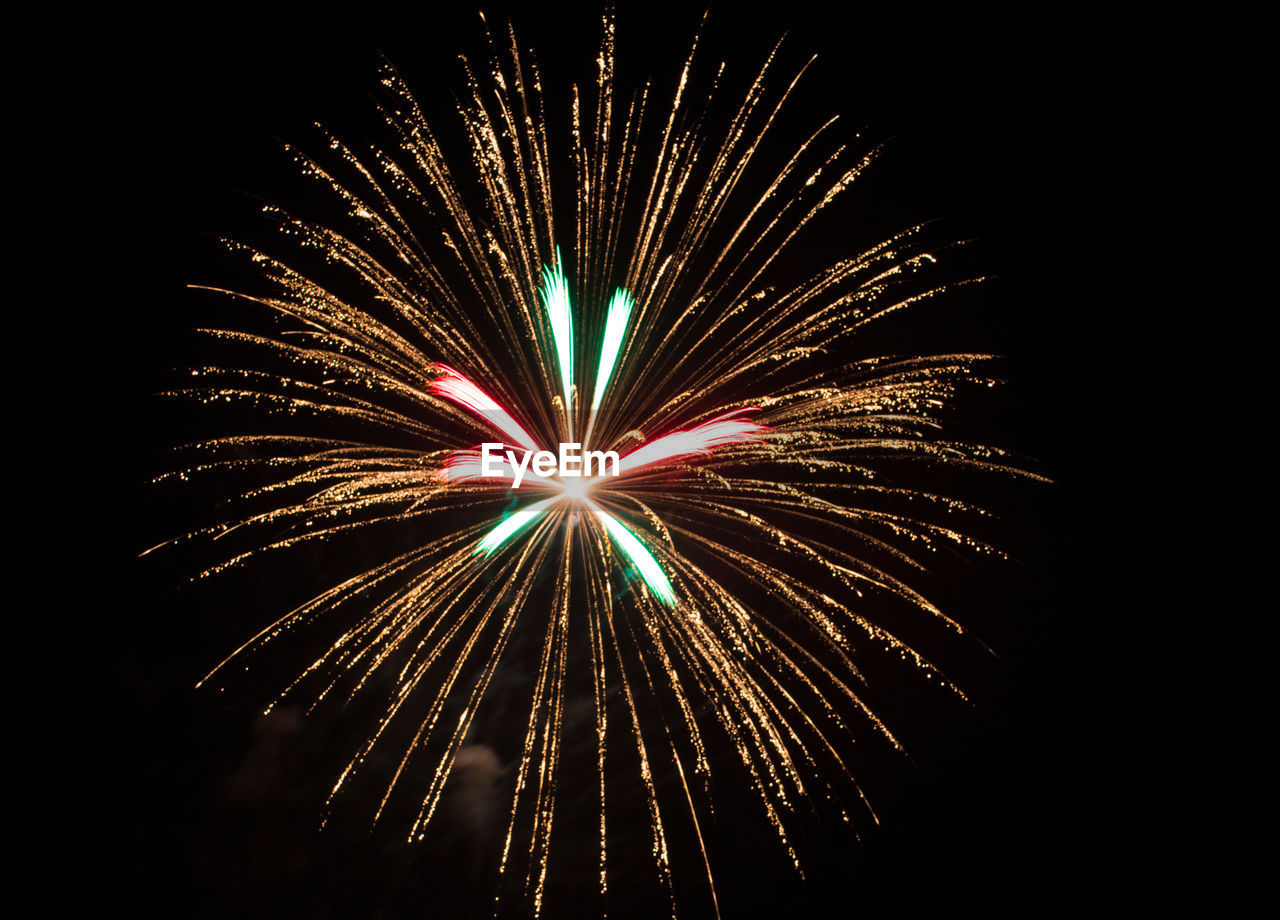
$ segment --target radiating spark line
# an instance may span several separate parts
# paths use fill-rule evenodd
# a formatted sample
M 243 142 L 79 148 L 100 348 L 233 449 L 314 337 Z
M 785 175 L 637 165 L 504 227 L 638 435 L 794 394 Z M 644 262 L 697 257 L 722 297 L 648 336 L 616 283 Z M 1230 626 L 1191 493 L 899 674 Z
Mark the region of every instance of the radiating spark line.
M 691 429 L 675 432 L 658 438 L 622 456 L 619 463 L 619 476 L 633 473 L 643 468 L 684 458 L 709 456 L 713 449 L 717 447 L 759 440 L 768 429 L 747 419 L 724 416 L 699 425 Z
M 568 439 L 572 441 L 572 383 L 574 379 L 574 351 L 573 328 L 567 280 L 563 273 L 557 249 L 557 262 L 555 266 L 544 267 L 542 294 L 553 335 L 558 365 L 561 377 L 564 410 L 568 429 Z
M 615 371 L 624 341 L 633 303 L 630 293 L 620 287 L 615 292 L 609 306 L 589 418 L 583 440 L 585 450 L 590 444 L 599 409 Z
M 442 482 L 459 483 L 472 481 L 507 482 L 514 482 L 516 471 L 506 456 L 491 458 L 491 465 L 496 466 L 500 472 L 495 476 L 485 474 L 480 450 L 463 450 L 450 452 L 435 475 Z M 528 465 L 521 475 L 521 488 L 531 487 L 560 488 L 561 483 L 557 480 L 539 475 L 532 467 Z
M 608 309 L 599 365 L 598 365 L 591 409 L 593 414 L 597 411 L 604 397 L 609 383 L 612 378 L 625 335 L 633 304 L 632 298 L 628 291 L 620 288 L 615 293 Z
M 540 501 L 514 512 L 503 520 L 478 544 L 477 551 L 487 556 L 514 536 L 524 528 L 535 521 L 556 499 L 552 498 Z
M 467 408 L 479 418 L 506 434 L 517 444 L 527 450 L 538 450 L 534 440 L 494 399 L 469 380 L 448 366 L 437 365 L 441 374 L 431 385 L 432 392 Z
M 636 567 L 645 583 L 664 604 L 674 606 L 676 602 L 675 592 L 662 568 L 640 541 L 623 525 L 598 505 L 588 499 L 584 502 L 594 511 L 610 535 Z

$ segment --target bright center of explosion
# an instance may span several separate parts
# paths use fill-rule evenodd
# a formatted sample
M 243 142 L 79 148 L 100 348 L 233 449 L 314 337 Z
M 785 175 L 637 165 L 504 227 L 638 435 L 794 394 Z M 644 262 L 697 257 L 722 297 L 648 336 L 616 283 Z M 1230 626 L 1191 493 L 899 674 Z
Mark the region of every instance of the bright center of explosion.
M 575 500 L 582 500 L 587 494 L 594 481 L 583 478 L 573 478 L 567 477 L 559 479 L 560 485 L 566 497 Z

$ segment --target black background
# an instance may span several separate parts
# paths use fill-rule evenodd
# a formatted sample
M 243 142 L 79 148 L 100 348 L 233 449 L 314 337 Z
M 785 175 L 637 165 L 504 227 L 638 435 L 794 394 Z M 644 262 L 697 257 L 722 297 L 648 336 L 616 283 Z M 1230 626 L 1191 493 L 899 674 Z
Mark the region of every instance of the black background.
M 1008 386 L 997 407 L 997 437 L 1056 482 L 995 495 L 1008 521 L 1000 537 L 1019 562 L 980 565 L 945 597 L 999 658 L 962 648 L 952 653 L 973 706 L 941 704 L 915 688 L 883 703 L 897 715 L 912 758 L 884 751 L 869 761 L 867 785 L 882 822 L 857 843 L 844 830 L 811 821 L 799 836 L 810 879 L 798 885 L 772 855 L 726 855 L 721 904 L 725 916 L 863 916 L 968 909 L 1003 915 L 1114 898 L 1123 880 L 1133 801 L 1125 724 L 1131 693 L 1123 667 L 1132 613 L 1111 570 L 1125 537 L 1115 520 L 1116 423 L 1106 409 L 1122 341 L 1137 321 L 1117 292 L 1117 253 L 1124 231 L 1122 106 L 1131 80 L 1117 46 L 1118 24 L 1098 11 L 999 13 L 902 7 L 890 12 L 789 2 L 757 13 L 722 3 L 710 12 L 702 61 L 729 60 L 730 74 L 745 79 L 784 31 L 786 72 L 815 52 L 821 57 L 787 110 L 796 126 L 811 126 L 832 112 L 890 146 L 849 205 L 868 240 L 922 219 L 941 218 L 948 236 L 978 240 L 976 262 L 995 279 L 980 293 L 884 332 L 887 350 L 906 333 L 913 349 L 987 350 L 1003 354 Z M 330 774 L 312 775 L 306 728 L 255 729 L 251 694 L 213 703 L 190 688 L 207 667 L 289 596 L 288 587 L 256 585 L 206 593 L 177 590 L 183 559 L 136 560 L 137 552 L 170 535 L 182 514 L 145 484 L 165 448 L 192 433 L 151 397 L 187 353 L 193 317 L 204 317 L 186 283 L 222 279 L 212 235 L 252 227 L 254 196 L 275 197 L 291 175 L 276 138 L 314 143 L 311 120 L 335 124 L 352 140 L 367 126 L 379 50 L 398 65 L 434 123 L 448 123 L 461 81 L 455 53 L 481 49 L 480 29 L 471 8 L 363 9 L 341 14 L 255 12 L 178 24 L 108 44 L 89 95 L 115 158 L 110 211 L 122 216 L 109 340 L 127 414 L 114 422 L 113 533 L 105 548 L 113 616 L 104 656 L 112 756 L 106 798 L 115 805 L 106 903 L 134 916 L 453 916 L 467 899 L 447 897 L 424 857 L 334 844 L 312 830 Z M 619 12 L 619 83 L 632 86 L 648 76 L 668 91 L 701 12 L 695 4 L 623 4 Z M 589 75 L 598 31 L 594 5 L 512 8 L 523 46 L 536 48 L 547 78 L 549 106 L 567 107 L 569 81 Z M 257 759 L 271 760 L 272 805 L 227 805 L 227 787 Z M 258 609 L 227 613 L 248 591 Z M 707 904 L 694 898 L 682 915 L 702 916 Z M 508 11 L 488 6 L 490 23 L 502 23 Z

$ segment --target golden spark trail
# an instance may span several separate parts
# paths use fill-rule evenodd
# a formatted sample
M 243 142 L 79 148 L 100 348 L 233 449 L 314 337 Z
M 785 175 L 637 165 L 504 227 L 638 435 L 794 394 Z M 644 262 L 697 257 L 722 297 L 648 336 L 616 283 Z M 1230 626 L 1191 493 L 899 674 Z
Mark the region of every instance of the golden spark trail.
M 514 787 L 500 839 L 495 907 L 551 914 L 558 840 L 567 832 L 565 776 L 589 777 L 601 905 L 614 895 L 620 794 L 606 777 L 630 770 L 642 795 L 648 860 L 675 916 L 680 865 L 698 865 L 717 917 L 716 863 L 725 858 L 709 817 L 719 755 L 747 782 L 786 859 L 801 869 L 791 816 L 818 793 L 851 790 L 875 817 L 853 775 L 852 742 L 864 734 L 900 750 L 899 740 L 866 700 L 858 656 L 880 656 L 949 693 L 964 694 L 905 639 L 904 618 L 958 635 L 962 626 L 922 593 L 919 580 L 935 550 L 1001 556 L 968 530 L 988 513 L 952 490 L 958 473 L 1035 479 L 1011 453 L 955 435 L 955 407 L 999 383 L 988 354 L 865 356 L 857 336 L 869 325 L 981 279 L 943 272 L 957 250 L 927 225 L 903 228 L 867 249 L 799 273 L 801 239 L 883 153 L 880 147 L 837 142 L 835 117 L 787 142 L 777 119 L 813 61 L 770 88 L 783 48 L 775 45 L 714 137 L 707 118 L 728 92 L 722 64 L 703 89 L 696 35 L 668 101 L 657 84 L 627 95 L 616 82 L 616 28 L 608 11 L 591 82 L 571 91 L 565 144 L 549 129 L 542 74 L 510 26 L 495 39 L 486 24 L 487 61 L 463 60 L 465 87 L 457 102 L 467 156 L 449 156 L 402 77 L 383 62 L 378 107 L 388 142 L 356 149 L 323 130 L 325 157 L 285 150 L 342 217 L 320 223 L 266 205 L 292 256 L 227 241 L 260 281 L 249 290 L 197 286 L 267 318 L 251 328 L 203 329 L 227 360 L 194 368 L 166 396 L 236 406 L 266 428 L 180 447 L 181 467 L 157 482 L 235 476 L 237 495 L 223 518 L 163 544 L 202 540 L 221 553 L 195 580 L 288 557 L 299 547 L 356 540 L 372 548 L 393 529 L 414 539 L 363 571 L 347 572 L 225 657 L 199 684 L 225 678 L 232 662 L 275 651 L 299 629 L 320 630 L 327 643 L 269 704 L 304 698 L 310 707 L 382 692 L 387 702 L 333 783 L 325 820 L 345 788 L 372 781 L 379 792 L 372 820 L 422 840 L 447 793 L 458 750 L 484 734 L 495 688 L 526 674 Z M 516 474 L 514 453 L 552 451 L 578 434 L 593 450 L 617 452 L 617 475 Z M 514 452 L 487 472 L 479 446 L 497 437 Z M 387 776 L 369 755 L 409 737 Z M 577 773 L 575 734 L 586 731 L 590 755 Z M 568 714 L 579 702 L 593 712 L 586 730 Z M 553 183 L 574 207 L 556 210 Z

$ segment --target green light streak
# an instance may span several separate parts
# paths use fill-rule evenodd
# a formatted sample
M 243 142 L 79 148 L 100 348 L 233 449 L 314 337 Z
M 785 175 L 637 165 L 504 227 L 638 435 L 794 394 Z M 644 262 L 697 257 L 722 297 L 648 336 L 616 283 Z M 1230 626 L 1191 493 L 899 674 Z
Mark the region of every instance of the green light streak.
M 602 400 L 614 371 L 624 338 L 633 305 L 633 301 L 627 289 L 619 288 L 615 293 L 609 307 L 602 349 L 591 408 L 594 413 Z
M 482 553 L 487 557 L 516 534 L 543 514 L 549 505 L 558 500 L 557 498 L 549 498 L 538 502 L 514 513 L 505 518 L 487 534 L 477 547 L 476 553 Z
M 672 607 L 677 606 L 674 589 L 658 563 L 641 542 L 622 524 L 593 502 L 588 501 L 617 545 L 636 567 L 644 581 L 661 602 Z
M 542 296 L 547 310 L 558 358 L 566 416 L 571 413 L 571 385 L 574 373 L 573 360 L 573 331 L 567 280 L 563 273 L 559 250 L 557 246 L 555 267 L 544 266 Z

